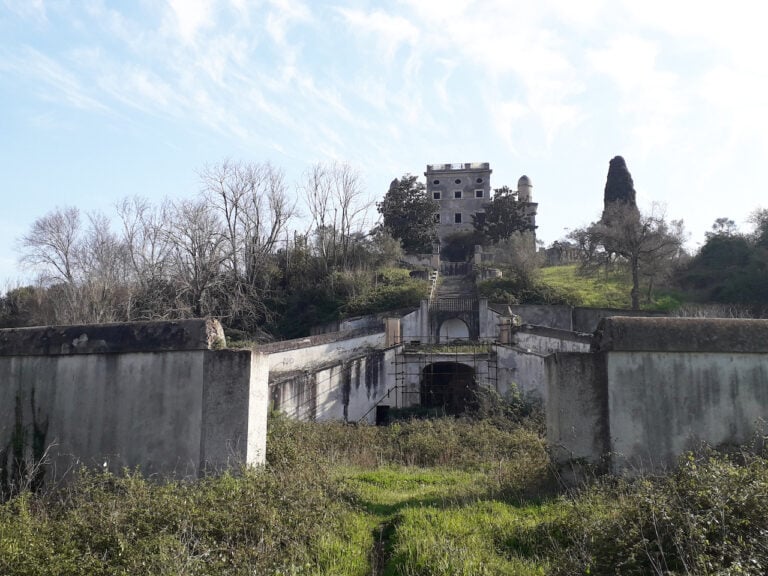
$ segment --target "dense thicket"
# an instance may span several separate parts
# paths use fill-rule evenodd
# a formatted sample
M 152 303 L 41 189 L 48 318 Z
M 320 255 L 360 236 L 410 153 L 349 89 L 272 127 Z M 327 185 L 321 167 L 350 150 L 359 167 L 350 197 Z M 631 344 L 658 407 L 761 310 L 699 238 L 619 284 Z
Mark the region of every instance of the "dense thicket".
M 768 301 L 768 210 L 759 210 L 753 214 L 752 219 L 755 229 L 753 233 L 739 233 L 730 219 L 720 218 L 713 224 L 712 231 L 707 234 L 705 243 L 694 257 L 677 272 L 677 281 L 680 287 L 688 293 L 692 299 L 707 302 L 740 304 L 753 307 L 755 313 L 764 314 Z

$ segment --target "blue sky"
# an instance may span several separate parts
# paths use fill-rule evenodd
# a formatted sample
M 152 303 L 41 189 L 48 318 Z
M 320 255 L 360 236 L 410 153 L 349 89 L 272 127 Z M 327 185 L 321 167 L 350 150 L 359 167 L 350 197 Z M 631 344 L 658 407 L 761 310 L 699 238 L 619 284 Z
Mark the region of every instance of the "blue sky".
M 767 9 L 757 2 L 570 0 L 513 1 L 423 0 L 304 2 L 297 0 L 0 0 L 0 288 L 25 277 L 17 264 L 16 242 L 37 218 L 58 206 L 110 212 L 123 197 L 138 195 L 156 201 L 199 193 L 198 170 L 226 158 L 275 164 L 294 183 L 314 161 L 346 161 L 359 171 L 370 198 L 380 199 L 392 179 L 406 172 L 422 174 L 427 163 L 490 161 L 493 186 L 514 185 L 522 173 L 532 178 L 534 199 L 539 202 L 539 237 L 548 244 L 599 215 L 609 159 L 623 154 L 634 179 L 641 208 L 663 202 L 668 218 L 684 218 L 694 248 L 716 217 L 729 216 L 742 226 L 749 213 L 763 203 L 768 155 L 768 36 L 764 30 Z

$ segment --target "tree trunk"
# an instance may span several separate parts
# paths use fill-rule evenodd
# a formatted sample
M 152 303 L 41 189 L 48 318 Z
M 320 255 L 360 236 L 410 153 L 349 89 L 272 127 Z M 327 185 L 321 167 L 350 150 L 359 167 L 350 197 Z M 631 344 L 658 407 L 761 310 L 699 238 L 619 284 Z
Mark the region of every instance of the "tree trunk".
M 631 258 L 632 279 L 631 302 L 631 306 L 632 310 L 639 310 L 640 306 L 639 299 L 640 295 L 639 278 L 639 260 L 636 255 Z

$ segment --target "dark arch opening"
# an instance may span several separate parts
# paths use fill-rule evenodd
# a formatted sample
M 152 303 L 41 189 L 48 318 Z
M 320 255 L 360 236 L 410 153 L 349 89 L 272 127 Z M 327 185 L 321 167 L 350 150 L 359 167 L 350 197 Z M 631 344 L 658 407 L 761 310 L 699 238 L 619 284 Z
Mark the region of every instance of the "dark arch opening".
M 454 362 L 437 362 L 427 366 L 422 370 L 421 391 L 421 406 L 428 408 L 436 408 L 441 409 L 447 414 L 459 414 L 467 410 L 475 402 L 477 386 L 474 369 L 466 365 Z

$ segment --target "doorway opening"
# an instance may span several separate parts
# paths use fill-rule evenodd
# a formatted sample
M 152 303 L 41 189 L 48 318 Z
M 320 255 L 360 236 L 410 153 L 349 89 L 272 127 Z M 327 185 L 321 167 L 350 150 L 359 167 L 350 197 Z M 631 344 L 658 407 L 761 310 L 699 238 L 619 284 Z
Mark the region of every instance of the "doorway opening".
M 454 362 L 436 362 L 425 367 L 422 372 L 421 387 L 421 406 L 428 408 L 436 408 L 441 409 L 447 414 L 455 415 L 462 413 L 472 406 L 476 397 L 477 384 L 474 369 L 466 365 Z

